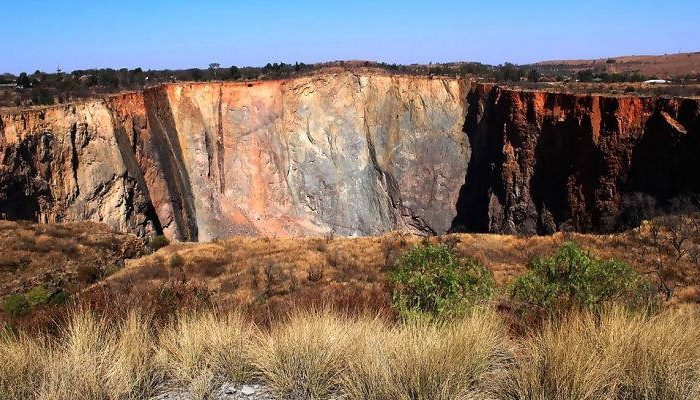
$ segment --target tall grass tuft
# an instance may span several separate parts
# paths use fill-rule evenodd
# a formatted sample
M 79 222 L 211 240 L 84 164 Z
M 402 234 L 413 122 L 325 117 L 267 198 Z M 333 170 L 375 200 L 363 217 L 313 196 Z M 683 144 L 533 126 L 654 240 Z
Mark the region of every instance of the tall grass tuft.
M 157 358 L 158 365 L 165 373 L 167 378 L 174 384 L 184 386 L 195 399 L 207 398 L 222 380 L 234 383 L 245 382 L 251 378 L 252 371 L 249 347 L 255 330 L 252 324 L 248 322 L 238 313 L 219 313 L 210 311 L 202 313 L 184 313 L 163 330 L 159 336 Z
M 396 327 L 379 326 L 370 324 L 360 329 L 356 338 L 356 350 L 350 353 L 347 362 L 350 368 L 344 378 L 343 390 L 349 399 L 433 399 L 437 400 L 485 398 L 498 379 L 510 357 L 509 341 L 504 326 L 494 313 L 474 312 L 457 322 L 437 324 L 418 322 Z
M 343 376 L 347 370 L 346 357 L 355 344 L 348 330 L 351 324 L 343 317 L 328 311 L 314 311 L 308 313 L 293 315 L 282 323 L 273 325 L 269 332 L 261 332 L 256 339 L 253 350 L 255 366 L 259 372 L 259 376 L 282 398 L 303 399 L 326 399 L 339 388 Z
M 0 333 L 0 399 L 15 400 L 33 399 L 36 394 L 36 383 L 40 381 L 46 363 L 50 353 L 49 343 L 41 339 L 31 338 L 25 334 L 13 335 Z
M 157 377 L 152 362 L 153 343 L 145 319 L 134 312 L 130 314 L 120 323 L 98 318 L 88 311 L 79 310 L 72 316 L 67 326 L 51 347 L 46 358 L 43 362 L 43 375 L 38 383 L 38 399 L 86 399 L 133 400 L 147 398 L 152 395 Z
M 612 306 L 599 312 L 580 311 L 552 321 L 527 337 L 510 338 L 500 316 L 490 311 L 474 310 L 455 321 L 389 322 L 380 318 L 341 315 L 327 310 L 298 313 L 262 331 L 236 313 L 183 313 L 155 334 L 150 319 L 134 311 L 117 320 L 105 320 L 86 310 L 77 310 L 59 334 L 31 337 L 21 333 L 0 335 L 0 399 L 17 400 L 132 400 L 150 398 L 172 389 L 186 389 L 190 398 L 210 398 L 221 382 L 246 383 L 261 381 L 281 398 L 299 399 L 402 400 L 488 399 L 513 400 L 692 400 L 700 398 L 700 315 L 696 309 L 669 310 L 659 314 L 646 314 Z
M 500 395 L 502 399 L 523 400 L 581 400 L 585 399 L 674 400 L 688 400 L 700 397 L 700 318 L 695 314 L 672 311 L 653 316 L 630 312 L 622 308 L 611 308 L 598 317 L 591 313 L 574 313 L 560 323 L 551 323 L 540 332 L 535 334 L 524 342 L 516 366 L 504 381 Z

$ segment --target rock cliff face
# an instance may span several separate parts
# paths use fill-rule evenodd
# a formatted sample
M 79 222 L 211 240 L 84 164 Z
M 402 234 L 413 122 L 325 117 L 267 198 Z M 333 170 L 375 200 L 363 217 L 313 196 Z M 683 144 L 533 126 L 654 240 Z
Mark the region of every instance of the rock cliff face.
M 104 100 L 2 116 L 0 174 L 0 216 L 11 219 L 22 218 L 46 221 L 89 219 L 103 221 L 117 228 L 144 234 L 161 231 L 184 240 L 206 240 L 238 234 L 290 235 L 305 234 L 371 235 L 397 229 L 431 233 L 450 229 L 470 153 L 468 141 L 462 130 L 466 114 L 465 99 L 470 86 L 465 81 L 374 75 L 358 76 L 351 73 L 248 84 L 222 83 L 168 85 Z
M 0 115 L 0 218 L 46 221 L 100 220 L 117 229 L 148 235 L 162 232 L 177 239 L 205 241 L 238 234 L 285 235 L 371 235 L 397 229 L 429 234 L 457 229 L 503 232 L 546 232 L 559 229 L 598 230 L 618 212 L 622 196 L 640 190 L 662 199 L 700 191 L 699 101 L 619 97 L 582 96 L 509 90 L 462 80 L 344 73 L 275 81 L 240 83 L 172 84 L 83 103 Z
M 636 193 L 645 194 L 661 204 L 672 199 L 700 193 L 700 99 L 677 99 L 599 96 L 508 90 L 486 85 L 478 87 L 468 95 L 469 110 L 464 129 L 470 139 L 473 156 L 470 161 L 466 182 L 461 192 L 455 226 L 468 231 L 483 231 L 513 233 L 550 233 L 558 230 L 599 231 L 614 227 L 624 197 Z

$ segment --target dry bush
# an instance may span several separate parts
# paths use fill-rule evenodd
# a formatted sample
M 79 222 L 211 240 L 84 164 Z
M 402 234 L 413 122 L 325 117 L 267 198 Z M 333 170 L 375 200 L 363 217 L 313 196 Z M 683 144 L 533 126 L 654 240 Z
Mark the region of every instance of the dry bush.
M 159 367 L 165 371 L 166 377 L 174 383 L 187 388 L 195 399 L 207 398 L 222 381 L 238 383 L 245 382 L 251 378 L 252 371 L 249 353 L 249 348 L 254 332 L 254 326 L 237 313 L 226 313 L 204 312 L 192 314 L 182 314 L 161 332 L 158 342 L 157 358 Z
M 551 324 L 525 341 L 516 365 L 509 378 L 504 381 L 499 396 L 504 399 L 525 400 L 627 399 L 663 400 L 686 400 L 698 398 L 700 389 L 700 316 L 671 311 L 655 316 L 633 314 L 620 308 L 612 308 L 599 317 L 589 313 L 581 313 L 570 316 L 561 322 Z

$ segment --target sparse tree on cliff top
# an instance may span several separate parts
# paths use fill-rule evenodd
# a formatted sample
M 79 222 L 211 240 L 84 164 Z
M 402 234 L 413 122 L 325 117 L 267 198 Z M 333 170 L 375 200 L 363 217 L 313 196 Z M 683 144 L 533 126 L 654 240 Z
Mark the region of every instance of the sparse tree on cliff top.
M 241 74 L 240 69 L 236 66 L 235 65 L 230 67 L 230 78 L 233 80 L 237 80 L 241 78 Z
M 209 66 L 209 68 L 212 72 L 214 77 L 216 78 L 217 76 L 218 71 L 220 67 L 220 64 L 218 63 L 210 63 Z
M 31 86 L 31 81 L 27 74 L 28 73 L 22 72 L 19 76 L 17 80 L 17 85 L 26 88 Z
M 536 69 L 532 69 L 528 72 L 527 79 L 531 82 L 539 82 L 540 78 L 540 74 Z

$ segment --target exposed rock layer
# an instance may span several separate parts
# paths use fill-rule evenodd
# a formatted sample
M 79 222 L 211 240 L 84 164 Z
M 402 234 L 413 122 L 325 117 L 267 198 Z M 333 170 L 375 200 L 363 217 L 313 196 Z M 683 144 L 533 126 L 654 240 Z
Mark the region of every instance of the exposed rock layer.
M 0 117 L 0 218 L 42 221 L 98 220 L 118 229 L 144 235 L 161 232 L 180 239 L 204 241 L 239 234 L 288 235 L 315 234 L 370 235 L 398 229 L 424 233 L 441 233 L 456 228 L 481 231 L 540 232 L 562 229 L 597 230 L 617 212 L 624 192 L 644 191 L 663 199 L 700 189 L 698 101 L 621 97 L 582 96 L 508 90 L 461 80 L 345 73 L 248 84 L 235 83 L 173 84 L 78 104 L 23 111 Z
M 473 156 L 470 161 L 466 182 L 461 192 L 455 225 L 465 230 L 516 233 L 548 233 L 560 230 L 599 231 L 614 228 L 624 196 L 641 192 L 662 204 L 672 199 L 700 193 L 700 100 L 638 97 L 614 97 L 508 90 L 486 85 L 478 87 L 469 93 L 469 110 L 464 131 L 469 135 Z

